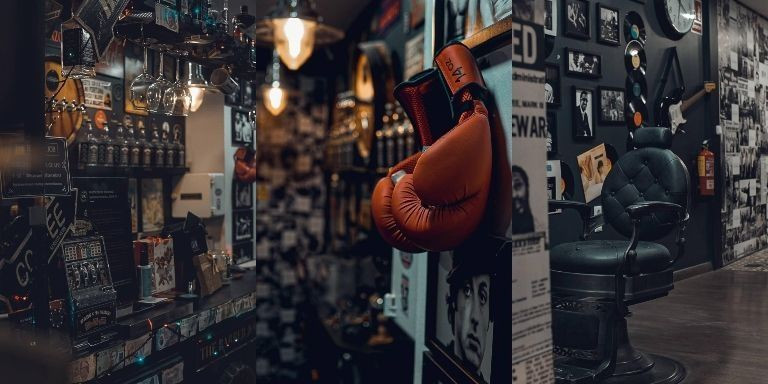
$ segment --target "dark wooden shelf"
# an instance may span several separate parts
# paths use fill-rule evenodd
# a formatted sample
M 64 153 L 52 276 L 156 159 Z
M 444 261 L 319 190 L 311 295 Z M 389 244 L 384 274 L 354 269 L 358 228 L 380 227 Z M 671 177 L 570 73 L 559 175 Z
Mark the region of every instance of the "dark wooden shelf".
M 72 170 L 72 175 L 76 177 L 120 177 L 143 178 L 160 178 L 172 176 L 179 176 L 189 172 L 189 168 L 134 168 L 112 167 L 88 167 L 84 169 L 76 169 Z

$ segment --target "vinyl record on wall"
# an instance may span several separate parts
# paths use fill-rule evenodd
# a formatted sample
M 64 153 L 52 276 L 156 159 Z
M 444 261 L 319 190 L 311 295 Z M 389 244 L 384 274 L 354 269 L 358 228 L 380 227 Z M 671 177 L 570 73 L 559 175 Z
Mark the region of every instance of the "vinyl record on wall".
M 645 74 L 647 63 L 646 57 L 643 46 L 638 40 L 631 40 L 626 46 L 624 59 L 626 68 L 628 72 L 640 72 L 643 76 Z
M 639 71 L 632 71 L 628 73 L 625 85 L 626 87 L 626 92 L 628 100 L 640 100 L 644 102 L 646 101 L 647 93 L 647 83 L 644 75 Z
M 638 100 L 630 100 L 626 105 L 625 116 L 626 114 L 626 121 L 628 128 L 632 131 L 643 126 L 648 119 L 648 110 L 646 104 Z
M 624 22 L 624 33 L 626 41 L 635 40 L 644 45 L 646 41 L 646 32 L 643 20 L 641 16 L 637 12 L 631 11 L 626 14 Z

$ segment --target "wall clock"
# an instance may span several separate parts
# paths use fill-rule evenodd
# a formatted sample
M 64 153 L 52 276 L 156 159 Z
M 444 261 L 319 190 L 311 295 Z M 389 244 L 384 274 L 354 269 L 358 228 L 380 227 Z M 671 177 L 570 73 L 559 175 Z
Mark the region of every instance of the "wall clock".
M 665 33 L 671 38 L 676 40 L 681 38 L 686 34 L 691 31 L 694 21 L 695 16 L 694 9 L 694 0 L 656 0 L 657 15 L 661 26 Z

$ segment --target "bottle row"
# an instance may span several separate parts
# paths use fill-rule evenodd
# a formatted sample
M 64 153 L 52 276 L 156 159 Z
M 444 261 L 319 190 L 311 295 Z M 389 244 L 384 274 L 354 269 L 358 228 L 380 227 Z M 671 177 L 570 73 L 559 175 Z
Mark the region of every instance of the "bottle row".
M 142 123 L 137 133 L 132 124 L 125 127 L 119 122 L 104 123 L 102 129 L 97 129 L 89 118 L 85 115 L 82 128 L 78 133 L 75 146 L 77 153 L 77 168 L 82 170 L 97 167 L 154 168 L 184 168 L 186 164 L 186 152 L 180 128 L 175 128 L 172 133 L 168 130 L 155 127 L 148 134 Z M 112 126 L 115 130 L 114 135 L 110 131 Z
M 340 116 L 330 131 L 327 149 L 327 165 L 332 169 L 342 169 L 356 167 L 372 168 L 379 171 L 386 170 L 421 149 L 416 146 L 418 139 L 412 125 L 400 106 L 387 102 L 380 126 L 375 124 L 366 118 L 373 113 L 367 113 L 365 108 L 336 108 Z M 370 132 L 371 128 L 381 126 L 374 132 Z

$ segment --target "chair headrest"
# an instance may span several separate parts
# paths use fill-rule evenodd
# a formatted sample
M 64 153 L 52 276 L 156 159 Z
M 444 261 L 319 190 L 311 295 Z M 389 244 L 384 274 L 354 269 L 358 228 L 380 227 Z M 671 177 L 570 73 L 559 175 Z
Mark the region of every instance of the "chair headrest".
M 666 127 L 641 127 L 634 131 L 633 138 L 633 143 L 636 148 L 655 147 L 655 148 L 668 149 L 671 147 L 673 135 L 670 129 Z

